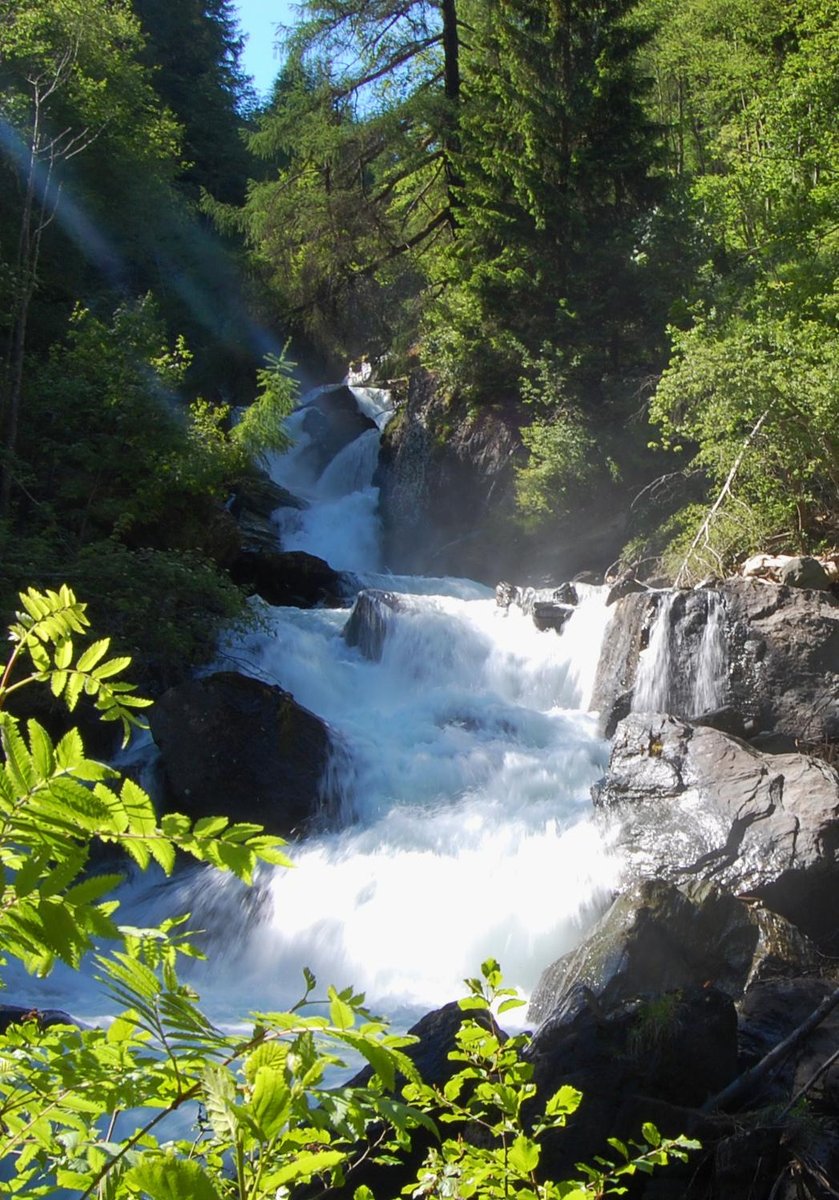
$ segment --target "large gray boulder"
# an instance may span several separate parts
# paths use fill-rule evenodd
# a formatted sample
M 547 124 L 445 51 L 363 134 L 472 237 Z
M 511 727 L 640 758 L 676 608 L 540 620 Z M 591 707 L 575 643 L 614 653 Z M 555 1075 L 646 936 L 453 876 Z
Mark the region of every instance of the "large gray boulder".
M 280 688 L 234 672 L 223 672 L 194 680 L 167 691 L 150 711 L 151 732 L 160 750 L 165 774 L 167 807 L 194 818 L 222 814 L 234 821 L 255 822 L 278 835 L 287 836 L 306 830 L 328 810 L 333 799 L 323 791 L 332 747 L 327 726 Z
M 730 694 L 733 705 L 754 719 L 760 729 L 780 732 L 811 743 L 839 738 L 839 599 L 828 591 L 779 586 L 756 579 L 731 579 L 723 585 L 722 593 L 728 625 Z
M 619 829 L 618 842 L 629 878 L 661 878 L 673 881 L 706 880 L 735 893 L 756 896 L 817 940 L 835 937 L 835 913 L 839 895 L 839 773 L 825 761 L 801 753 L 765 755 L 744 742 L 717 729 L 690 724 L 667 715 L 631 714 L 618 725 L 606 777 L 593 789 L 595 803 Z

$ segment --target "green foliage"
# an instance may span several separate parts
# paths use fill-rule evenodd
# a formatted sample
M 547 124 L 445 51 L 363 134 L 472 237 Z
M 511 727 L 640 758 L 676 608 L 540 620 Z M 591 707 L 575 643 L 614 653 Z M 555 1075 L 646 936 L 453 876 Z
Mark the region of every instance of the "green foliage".
M 520 1196 L 524 1200 L 578 1200 L 621 1191 L 621 1180 L 638 1172 L 647 1173 L 673 1159 L 684 1160 L 699 1144 L 686 1138 L 664 1139 L 650 1123 L 642 1128 L 643 1143 L 624 1144 L 617 1139 L 608 1140 L 618 1159 L 597 1158 L 595 1165 L 577 1164 L 578 1179 L 561 1181 L 544 1178 L 539 1169 L 545 1138 L 562 1129 L 584 1099 L 578 1090 L 566 1084 L 546 1100 L 538 1116 L 525 1116 L 537 1097 L 532 1064 L 524 1056 L 528 1035 L 505 1036 L 494 1017 L 522 1003 L 513 990 L 504 987 L 498 963 L 491 959 L 482 965 L 482 978 L 467 981 L 471 994 L 459 1003 L 465 1011 L 482 1015 L 464 1022 L 457 1035 L 457 1048 L 449 1056 L 462 1067 L 443 1087 L 409 1084 L 405 1096 L 432 1114 L 443 1125 L 453 1125 L 458 1132 L 430 1151 L 415 1183 L 403 1188 L 403 1194 L 415 1198 L 427 1196 L 502 1197 Z
M 246 460 L 255 458 L 266 451 L 283 452 L 289 448 L 289 440 L 283 428 L 283 422 L 293 409 L 298 393 L 297 383 L 293 377 L 294 364 L 287 359 L 284 353 L 280 355 L 266 355 L 265 365 L 257 373 L 257 396 L 253 403 L 249 405 L 231 431 L 230 439 L 234 447 L 242 451 Z
M 535 413 L 532 423 L 522 429 L 522 441 L 528 452 L 528 461 L 516 471 L 516 496 L 518 509 L 526 522 L 537 528 L 546 518 L 565 517 L 580 503 L 596 478 L 599 453 L 597 442 L 583 414 L 573 400 L 561 360 L 546 344 L 538 358 L 525 358 L 530 373 L 521 378 L 519 386 L 522 398 Z
M 427 0 L 370 5 L 356 0 L 310 0 L 301 7 L 301 22 L 286 44 L 287 54 L 270 103 L 260 116 L 249 146 L 262 163 L 241 211 L 208 206 L 221 227 L 245 234 L 254 265 L 292 321 L 320 346 L 348 357 L 387 351 L 404 306 L 422 283 L 424 253 L 447 229 L 446 133 L 451 113 L 445 95 L 441 5 Z
M 29 578 L 67 578 L 78 591 L 94 597 L 93 613 L 97 622 L 107 621 L 120 645 L 139 655 L 146 678 L 159 686 L 212 655 L 221 624 L 244 615 L 244 598 L 220 568 L 236 557 L 236 529 L 222 505 L 234 483 L 263 451 L 287 446 L 281 423 L 296 399 L 296 386 L 285 356 L 273 357 L 259 375 L 259 396 L 231 430 L 229 406 L 215 406 L 200 398 L 186 406 L 180 392 L 192 358 L 183 338 L 168 340 L 155 302 L 150 297 L 120 306 L 108 322 L 81 306 L 72 315 L 66 339 L 55 344 L 44 362 L 32 365 L 26 387 L 28 420 L 22 432 L 17 477 L 25 487 L 3 547 L 5 599 L 11 608 L 14 592 Z
M 302 1000 L 289 1012 L 255 1013 L 248 1034 L 231 1036 L 216 1027 L 177 975 L 178 956 L 195 954 L 179 918 L 151 930 L 118 926 L 111 892 L 119 876 L 84 871 L 95 842 L 121 850 L 142 869 L 154 862 L 169 874 L 179 852 L 250 881 L 257 863 L 288 865 L 279 841 L 255 827 L 208 817 L 193 824 L 175 813 L 158 820 L 146 793 L 112 769 L 87 757 L 76 729 L 55 745 L 35 720 L 24 730 L 4 704 L 25 686 L 46 685 L 72 705 L 83 691 L 106 716 L 137 725 L 142 704 L 129 685 L 117 682 L 127 661 L 108 657 L 107 639 L 77 653 L 76 642 L 89 628 L 85 608 L 65 585 L 56 592 L 27 591 L 11 633 L 13 648 L 0 688 L 0 929 L 4 950 L 37 973 L 47 973 L 57 958 L 77 967 L 85 953 L 109 942 L 117 947 L 96 957 L 101 979 L 120 1010 L 106 1029 L 56 1025 L 42 1029 L 36 1013 L 0 1035 L 0 1159 L 12 1172 L 6 1195 L 29 1200 L 63 1189 L 83 1200 L 274 1200 L 298 1185 L 343 1186 L 359 1157 L 392 1162 L 408 1149 L 417 1128 L 436 1140 L 407 1195 L 522 1196 L 522 1200 L 600 1197 L 626 1177 L 683 1156 L 697 1144 L 682 1138 L 663 1140 L 652 1125 L 643 1126 L 643 1145 L 610 1142 L 620 1159 L 579 1167 L 580 1180 L 561 1183 L 539 1178 L 542 1136 L 562 1127 L 581 1100 L 574 1088 L 560 1088 L 532 1124 L 523 1109 L 535 1097 L 531 1066 L 521 1056 L 525 1038 L 504 1038 L 494 1017 L 519 1003 L 493 960 L 486 963 L 461 1007 L 480 1016 L 464 1022 L 452 1058 L 462 1067 L 440 1090 L 425 1086 L 406 1050 L 414 1039 L 392 1033 L 349 988 L 315 999 L 316 979 L 306 970 Z M 330 1086 L 329 1072 L 361 1057 L 373 1071 L 367 1085 Z M 185 1136 L 166 1122 L 199 1108 L 197 1129 Z M 439 1127 L 465 1124 L 490 1138 L 439 1137 Z
M 832 327 L 817 321 L 739 319 L 717 329 L 707 322 L 676 338 L 676 356 L 661 381 L 652 410 L 668 442 L 684 438 L 699 445 L 695 460 L 708 473 L 712 496 L 723 487 L 730 472 L 737 466 L 722 505 L 715 515 L 710 540 L 716 570 L 729 568 L 735 560 L 772 538 L 778 550 L 812 550 L 822 540 L 839 503 L 839 342 Z

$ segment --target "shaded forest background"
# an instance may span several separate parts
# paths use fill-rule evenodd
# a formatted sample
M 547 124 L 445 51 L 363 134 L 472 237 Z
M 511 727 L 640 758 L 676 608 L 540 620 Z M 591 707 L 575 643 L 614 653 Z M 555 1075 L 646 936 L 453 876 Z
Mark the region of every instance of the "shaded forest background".
M 583 505 L 631 508 L 633 537 L 621 556 L 639 572 L 674 576 L 717 494 L 729 487 L 686 574 L 725 571 L 754 549 L 809 551 L 836 546 L 839 521 L 839 355 L 836 330 L 839 265 L 839 3 L 828 0 L 306 0 L 295 27 L 280 32 L 281 66 L 268 102 L 258 103 L 239 65 L 240 36 L 229 0 L 0 0 L 0 334 L 2 338 L 0 507 L 3 607 L 22 586 L 70 582 L 159 684 L 210 654 L 219 624 L 243 613 L 243 595 L 229 578 L 223 504 L 295 393 L 283 348 L 311 381 L 340 377 L 348 360 L 366 356 L 386 380 L 431 371 L 449 413 L 438 436 L 490 406 L 521 430 L 517 520 L 527 536 L 549 542 Z M 249 421 L 233 423 L 238 405 L 251 405 Z

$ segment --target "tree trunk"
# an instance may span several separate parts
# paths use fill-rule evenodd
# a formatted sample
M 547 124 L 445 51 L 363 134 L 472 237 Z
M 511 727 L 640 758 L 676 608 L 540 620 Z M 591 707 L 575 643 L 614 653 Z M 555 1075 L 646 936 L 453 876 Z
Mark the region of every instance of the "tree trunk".
M 447 105 L 446 123 L 443 132 L 443 143 L 445 156 L 448 203 L 448 218 L 453 230 L 457 226 L 456 211 L 459 202 L 458 192 L 462 182 L 457 163 L 460 153 L 459 112 L 461 85 L 459 49 L 459 37 L 456 0 L 441 0 L 441 10 L 443 25 L 444 73 L 444 89 Z

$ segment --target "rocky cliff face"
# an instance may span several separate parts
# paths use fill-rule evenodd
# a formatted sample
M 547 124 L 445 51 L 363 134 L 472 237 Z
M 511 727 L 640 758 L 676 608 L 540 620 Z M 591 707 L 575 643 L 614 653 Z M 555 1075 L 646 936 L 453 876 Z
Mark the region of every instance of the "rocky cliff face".
M 509 525 L 513 510 L 515 467 L 522 453 L 516 420 L 501 407 L 468 411 L 464 405 L 441 396 L 431 375 L 417 371 L 410 379 L 406 401 L 384 434 L 377 479 L 385 537 L 385 560 L 395 572 L 460 575 L 489 580 L 505 574 L 515 574 L 518 557 Z

